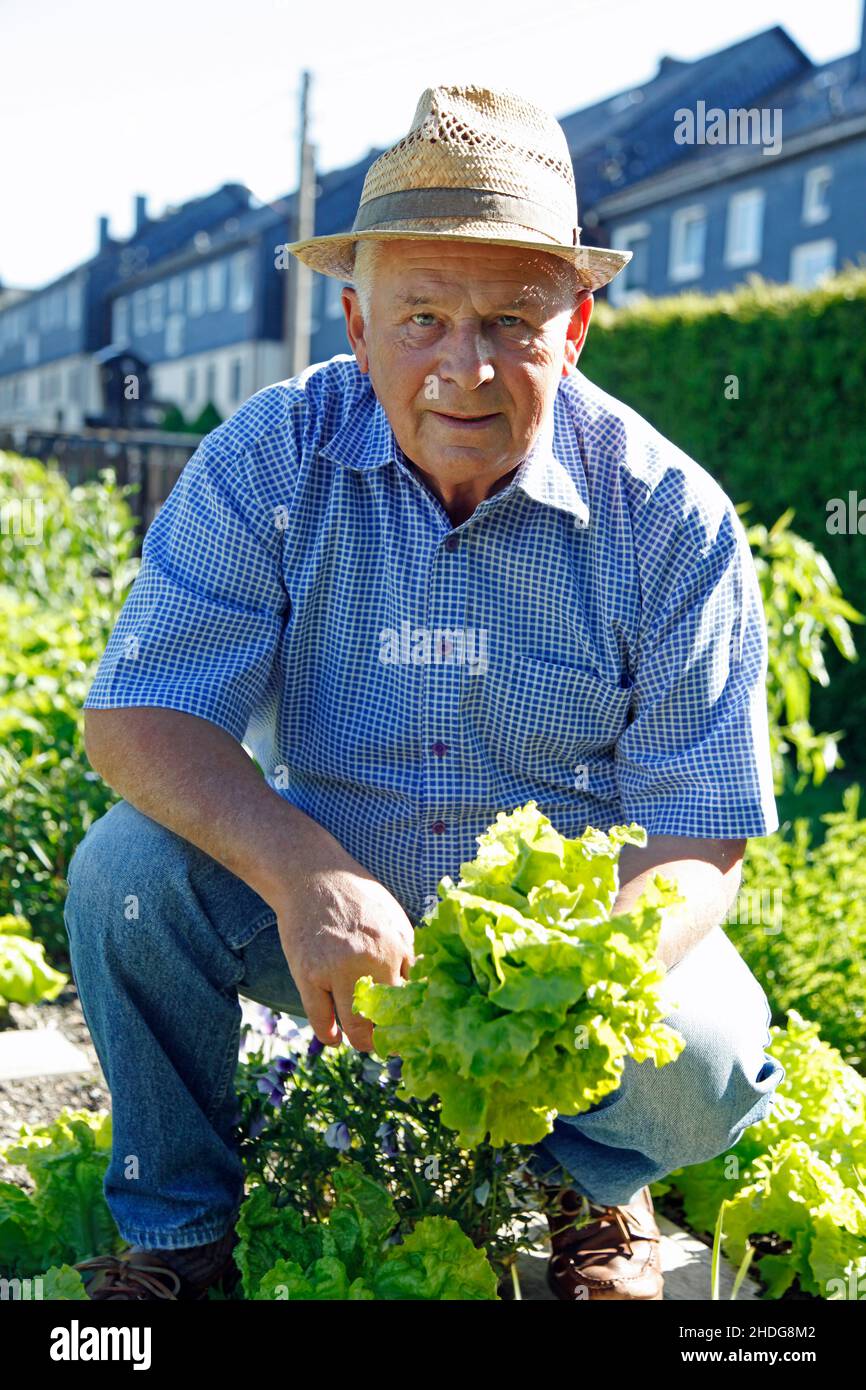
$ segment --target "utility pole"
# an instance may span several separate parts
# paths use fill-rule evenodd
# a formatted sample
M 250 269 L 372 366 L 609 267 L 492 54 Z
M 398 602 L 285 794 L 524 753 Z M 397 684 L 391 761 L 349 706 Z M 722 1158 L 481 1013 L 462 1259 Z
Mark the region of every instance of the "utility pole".
M 291 283 L 286 286 L 284 328 L 284 340 L 286 344 L 290 376 L 296 375 L 310 364 L 313 272 L 294 256 Z M 303 240 L 313 236 L 315 231 L 315 204 L 316 182 L 314 148 L 308 140 L 309 105 L 311 73 L 306 69 L 302 76 L 299 149 L 299 182 L 297 196 L 297 216 L 296 227 L 292 240 Z

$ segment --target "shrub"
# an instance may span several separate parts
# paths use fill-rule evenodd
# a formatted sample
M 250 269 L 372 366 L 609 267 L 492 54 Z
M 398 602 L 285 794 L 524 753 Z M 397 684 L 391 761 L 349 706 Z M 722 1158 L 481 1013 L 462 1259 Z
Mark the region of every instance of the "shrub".
M 735 501 L 755 500 L 755 519 L 768 525 L 793 506 L 799 533 L 825 553 L 845 593 L 858 597 L 866 592 L 866 543 L 862 534 L 828 534 L 828 503 L 858 489 L 863 498 L 863 382 L 866 377 L 866 270 L 848 270 L 812 289 L 766 284 L 755 277 L 744 287 L 710 297 L 691 294 L 644 302 L 620 311 L 599 303 L 580 368 L 606 391 L 625 401 L 712 473 Z M 866 765 L 866 685 L 861 674 L 832 652 L 828 668 L 833 682 L 815 698 L 816 721 L 825 727 L 850 729 L 850 760 Z M 736 376 L 737 398 L 728 384 Z
M 26 918 L 52 954 L 65 959 L 68 945 L 62 915 L 68 860 L 88 827 L 117 797 L 90 768 L 84 751 L 81 706 L 126 593 L 136 571 L 134 517 L 124 497 L 133 489 L 116 487 L 111 470 L 104 470 L 99 481 L 71 488 L 60 474 L 35 461 L 0 453 L 0 495 L 31 498 L 39 507 L 42 536 L 35 539 L 5 532 L 0 535 L 0 815 L 5 829 L 0 848 L 0 910 Z
M 766 990 L 777 1023 L 791 1007 L 818 1023 L 824 1038 L 838 1049 L 848 1064 L 862 1069 L 866 1060 L 866 903 L 862 890 L 862 867 L 866 859 L 866 820 L 859 817 L 860 788 L 855 784 L 844 791 L 842 810 L 819 817 L 828 830 L 819 844 L 811 821 L 800 817 L 771 837 L 750 840 L 747 850 L 737 917 L 748 919 L 741 925 L 728 925 L 728 930 L 742 956 Z M 780 912 L 754 911 L 755 907 L 775 902 Z

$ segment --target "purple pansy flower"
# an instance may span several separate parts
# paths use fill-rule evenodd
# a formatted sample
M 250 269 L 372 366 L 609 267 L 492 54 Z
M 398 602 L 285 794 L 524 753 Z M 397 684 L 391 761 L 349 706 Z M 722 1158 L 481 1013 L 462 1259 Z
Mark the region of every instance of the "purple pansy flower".
M 325 1045 L 314 1035 L 311 1040 L 308 1047 L 307 1054 L 308 1059 L 312 1061 L 320 1055 L 324 1050 Z
M 364 1081 L 369 1084 L 376 1084 L 381 1081 L 383 1068 L 381 1064 L 373 1058 L 366 1055 L 361 1067 L 361 1076 Z
M 298 1063 L 296 1058 L 292 1056 L 282 1056 L 272 1059 L 272 1070 L 276 1072 L 279 1077 L 283 1077 L 294 1074 L 297 1069 Z
M 376 1131 L 376 1135 L 380 1142 L 380 1148 L 385 1156 L 392 1157 L 398 1153 L 398 1148 L 396 1140 L 396 1133 L 393 1124 L 387 1121 L 380 1124 Z
M 334 1121 L 327 1129 L 324 1136 L 324 1142 L 330 1147 L 344 1152 L 350 1148 L 351 1140 L 350 1132 L 345 1122 Z
M 388 1077 L 391 1081 L 396 1082 L 400 1080 L 402 1071 L 403 1060 L 398 1056 L 393 1056 L 388 1058 L 386 1065 Z

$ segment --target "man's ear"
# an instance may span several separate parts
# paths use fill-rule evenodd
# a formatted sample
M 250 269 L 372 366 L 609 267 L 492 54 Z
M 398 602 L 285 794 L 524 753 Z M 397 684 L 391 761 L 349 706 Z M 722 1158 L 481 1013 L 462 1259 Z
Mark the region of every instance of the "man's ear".
M 353 287 L 344 287 L 341 296 L 341 301 L 346 319 L 347 334 L 351 348 L 356 358 L 360 371 L 365 375 L 369 368 L 365 338 L 365 326 L 357 293 Z
M 594 302 L 591 290 L 581 290 L 566 333 L 565 354 L 561 375 L 565 376 L 574 370 L 586 340 Z

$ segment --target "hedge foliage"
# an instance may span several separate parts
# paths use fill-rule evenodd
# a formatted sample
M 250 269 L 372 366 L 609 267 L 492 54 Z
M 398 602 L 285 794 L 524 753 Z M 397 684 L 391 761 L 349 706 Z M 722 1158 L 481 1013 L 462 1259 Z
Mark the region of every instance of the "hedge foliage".
M 866 860 L 866 822 L 860 806 L 861 788 L 855 782 L 844 791 L 842 809 L 820 817 L 826 832 L 821 839 L 818 824 L 803 816 L 782 825 L 776 835 L 749 839 L 744 865 L 742 887 L 726 926 L 727 932 L 768 995 L 775 1025 L 782 1025 L 790 1008 L 818 1024 L 823 1039 L 838 1050 L 845 1062 L 866 1074 L 866 902 L 862 890 L 863 865 Z
M 65 961 L 69 947 L 62 915 L 68 861 L 88 827 L 118 798 L 90 767 L 83 745 L 82 703 L 139 562 L 135 557 L 134 517 L 125 499 L 131 489 L 116 487 L 112 470 L 103 470 L 101 481 L 71 488 L 62 475 L 36 461 L 0 452 L 0 499 L 29 499 L 39 510 L 22 514 L 23 522 L 16 532 L 13 509 L 4 510 L 11 523 L 0 531 L 0 819 L 4 828 L 0 848 L 0 913 L 24 917 L 54 960 Z
M 752 502 L 749 520 L 771 526 L 782 513 L 794 508 L 794 529 L 824 554 L 849 600 L 861 608 L 866 594 L 866 505 L 859 523 L 863 532 L 837 534 L 828 528 L 830 502 L 856 492 L 858 501 L 866 501 L 866 270 L 848 270 L 810 291 L 768 284 L 754 277 L 741 289 L 709 297 L 693 294 L 643 302 L 619 311 L 597 303 L 580 369 L 603 389 L 631 406 L 717 478 L 734 502 Z M 849 765 L 866 766 L 866 678 L 863 668 L 831 653 L 829 687 L 815 693 L 815 727 L 848 730 L 842 752 Z

